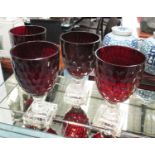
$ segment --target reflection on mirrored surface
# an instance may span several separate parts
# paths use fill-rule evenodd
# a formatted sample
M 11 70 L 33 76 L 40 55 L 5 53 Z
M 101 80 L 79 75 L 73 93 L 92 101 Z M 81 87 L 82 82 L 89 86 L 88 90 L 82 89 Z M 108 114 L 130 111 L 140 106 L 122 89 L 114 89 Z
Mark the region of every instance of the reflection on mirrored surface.
M 136 94 L 134 94 L 126 102 L 121 104 L 121 108 L 124 112 L 123 116 L 124 122 L 123 127 L 123 131 L 120 137 L 155 137 L 155 103 L 147 105 L 143 104 L 141 99 L 137 98 Z M 0 101 L 0 122 L 16 127 L 20 127 L 24 128 L 22 120 L 22 116 L 31 102 L 31 96 L 26 93 L 17 85 L 16 86 L 14 76 L 11 76 L 5 83 L 6 89 L 11 91 L 6 91 L 7 95 Z M 59 76 L 55 85 L 53 89 L 46 97 L 46 101 L 55 103 L 58 105 L 58 109 L 57 114 L 53 121 L 51 125 L 51 129 L 55 131 L 58 136 L 62 136 L 62 128 L 64 123 L 74 124 L 74 122 L 65 121 L 63 120 L 64 116 L 69 109 L 73 106 L 69 104 L 64 101 L 64 94 L 66 87 L 70 80 L 70 79 L 60 76 Z M 91 137 L 99 131 L 103 131 L 101 127 L 91 125 L 93 120 L 96 112 L 102 103 L 104 104 L 103 100 L 96 87 L 95 83 L 94 81 L 92 92 L 88 104 L 81 106 L 82 110 L 86 113 L 89 120 L 89 125 L 79 124 L 75 124 L 89 129 L 90 131 L 88 136 Z M 33 132 L 37 132 L 37 130 L 30 130 Z

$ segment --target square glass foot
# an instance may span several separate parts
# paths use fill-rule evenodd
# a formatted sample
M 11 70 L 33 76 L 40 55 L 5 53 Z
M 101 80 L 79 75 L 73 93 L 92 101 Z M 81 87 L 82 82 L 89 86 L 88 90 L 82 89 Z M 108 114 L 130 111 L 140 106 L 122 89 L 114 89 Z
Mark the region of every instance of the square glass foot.
M 89 97 L 92 91 L 92 88 L 93 84 L 91 82 L 87 81 L 81 81 L 83 82 L 79 84 L 75 83 L 71 83 L 67 86 L 64 96 L 64 101 L 69 104 L 78 106 L 82 105 L 86 105 Z
M 35 128 L 39 129 L 40 130 L 48 129 L 49 128 L 51 123 L 52 123 L 54 117 L 55 117 L 57 109 L 57 104 L 52 103 L 44 101 L 41 101 L 45 103 L 41 103 L 39 104 L 35 102 L 34 101 L 28 109 L 23 116 L 23 120 L 24 126 L 29 127 L 29 126 Z
M 112 105 L 110 106 L 106 104 L 104 104 L 100 106 L 99 109 L 98 109 L 93 121 L 93 125 L 99 127 L 103 129 L 101 129 L 105 134 L 110 135 L 112 135 L 114 137 L 119 137 L 121 133 L 122 122 L 121 119 L 121 112 L 118 106 L 119 105 Z

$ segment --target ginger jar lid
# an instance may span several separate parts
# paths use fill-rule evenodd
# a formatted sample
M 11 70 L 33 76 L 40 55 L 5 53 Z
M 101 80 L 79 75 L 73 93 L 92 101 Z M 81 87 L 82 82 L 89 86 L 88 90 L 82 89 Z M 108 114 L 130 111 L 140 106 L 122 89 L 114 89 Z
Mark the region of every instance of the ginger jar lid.
M 129 28 L 121 26 L 116 26 L 112 27 L 112 33 L 116 35 L 125 36 L 131 36 L 132 34 L 132 32 Z

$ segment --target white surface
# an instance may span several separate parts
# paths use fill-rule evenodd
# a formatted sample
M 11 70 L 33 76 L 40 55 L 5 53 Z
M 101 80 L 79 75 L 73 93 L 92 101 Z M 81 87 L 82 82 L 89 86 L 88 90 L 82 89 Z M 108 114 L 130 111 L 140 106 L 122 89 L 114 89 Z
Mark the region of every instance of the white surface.
M 5 50 L 0 50 L 0 58 L 10 58 L 11 56 L 10 57 L 10 52 Z
M 122 26 L 127 27 L 131 29 L 133 35 L 138 38 L 137 32 L 137 28 L 141 27 L 140 26 L 137 20 L 137 17 L 131 17 L 133 16 L 129 17 L 130 16 L 126 17 L 122 17 Z
M 8 52 L 10 51 L 11 45 L 9 35 L 9 30 L 14 27 L 22 25 L 24 25 L 23 19 L 21 18 L 4 18 L 4 17 L 2 18 L 1 16 L 0 21 L 0 36 L 1 40 L 0 40 L 2 45 L 2 49 Z

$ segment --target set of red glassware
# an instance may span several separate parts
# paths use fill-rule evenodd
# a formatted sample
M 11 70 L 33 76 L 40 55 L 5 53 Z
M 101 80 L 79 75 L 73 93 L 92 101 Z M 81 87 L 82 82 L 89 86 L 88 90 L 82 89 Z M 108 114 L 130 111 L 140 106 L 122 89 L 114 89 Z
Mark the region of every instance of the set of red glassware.
M 64 64 L 66 69 L 72 77 L 79 81 L 90 74 L 94 69 L 97 87 L 99 91 L 103 97 L 107 102 L 106 107 L 110 109 L 115 109 L 113 108 L 119 104 L 117 103 L 123 102 L 129 98 L 134 92 L 138 86 L 142 78 L 143 72 L 144 71 L 145 57 L 142 53 L 135 49 L 130 48 L 121 46 L 107 46 L 99 48 L 100 42 L 100 37 L 94 33 L 79 31 L 71 31 L 61 35 L 60 40 Z M 46 41 L 46 29 L 42 27 L 38 26 L 20 26 L 10 30 L 10 36 L 12 43 L 13 47 L 10 52 L 12 59 L 12 65 L 14 70 L 15 76 L 19 84 L 26 92 L 31 94 L 36 102 L 34 108 L 32 105 L 32 110 L 40 112 L 40 111 L 46 103 L 42 102 L 42 98 L 54 85 L 59 72 L 59 49 L 57 45 L 53 43 Z M 78 106 L 73 106 L 69 112 L 68 111 L 64 117 L 64 120 L 72 122 L 84 124 L 89 125 L 89 121 L 87 116 L 83 110 Z M 88 137 L 88 131 L 85 127 L 81 127 L 78 125 L 64 123 L 62 131 L 65 137 L 71 137 L 84 138 Z M 102 134 L 98 133 L 95 137 L 101 136 L 102 137 L 107 137 Z

